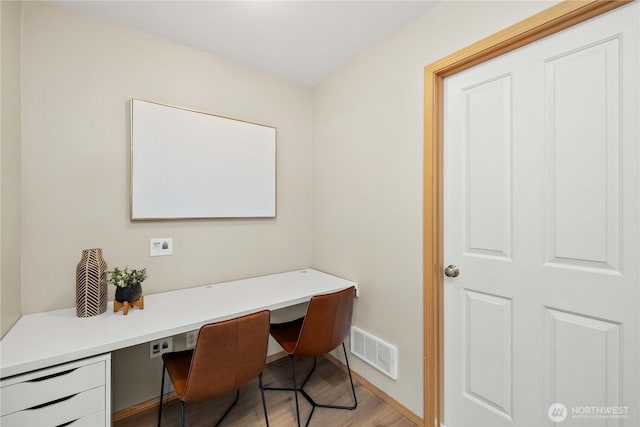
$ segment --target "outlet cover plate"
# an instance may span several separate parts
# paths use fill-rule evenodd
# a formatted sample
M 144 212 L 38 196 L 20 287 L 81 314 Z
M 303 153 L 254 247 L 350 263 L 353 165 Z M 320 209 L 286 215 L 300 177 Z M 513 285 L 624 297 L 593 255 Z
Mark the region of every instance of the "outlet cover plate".
M 173 238 L 151 238 L 150 241 L 149 252 L 150 256 L 164 256 L 173 254 Z
M 160 356 L 165 353 L 171 352 L 173 348 L 172 341 L 172 337 L 168 337 L 163 339 L 155 340 L 150 342 L 150 358 L 155 358 Z
M 199 330 L 194 330 L 196 331 L 191 331 L 186 333 L 186 347 L 187 349 L 191 349 L 195 347 L 197 340 L 199 332 Z

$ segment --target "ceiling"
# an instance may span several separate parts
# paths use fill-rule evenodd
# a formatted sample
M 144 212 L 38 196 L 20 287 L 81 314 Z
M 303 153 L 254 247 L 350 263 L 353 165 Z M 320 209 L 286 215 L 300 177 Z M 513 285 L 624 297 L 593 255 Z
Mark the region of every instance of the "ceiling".
M 416 18 L 442 0 L 382 1 L 176 1 L 81 1 L 53 0 L 57 4 L 112 21 L 226 58 L 304 85 L 312 86 L 329 74 L 354 58 L 385 37 Z

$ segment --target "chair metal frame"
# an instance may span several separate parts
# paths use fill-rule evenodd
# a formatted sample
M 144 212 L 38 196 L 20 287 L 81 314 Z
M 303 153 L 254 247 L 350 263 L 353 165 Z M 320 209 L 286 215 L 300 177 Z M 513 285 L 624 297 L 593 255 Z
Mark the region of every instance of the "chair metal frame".
M 293 352 L 294 354 L 287 354 L 291 362 L 293 383 L 293 387 L 264 387 L 264 390 L 273 391 L 294 391 L 296 407 L 297 426 L 300 427 L 300 416 L 298 392 L 313 406 L 304 426 L 308 427 L 316 408 L 325 408 L 347 410 L 352 410 L 356 409 L 358 403 L 348 357 L 344 340 L 344 336 L 341 343 L 344 355 L 353 398 L 353 405 L 339 405 L 320 403 L 316 402 L 304 388 L 315 371 L 317 363 L 317 356 L 313 356 L 313 366 L 311 370 L 307 375 L 299 388 L 296 380 L 295 357 L 295 349 Z M 296 346 L 299 344 L 304 326 L 300 328 L 300 334 Z M 327 294 L 319 297 L 329 296 L 333 294 Z M 343 290 L 335 293 L 336 294 L 344 292 Z M 349 327 L 351 317 L 349 314 Z
M 264 392 L 266 389 L 263 384 L 262 371 L 258 377 L 265 418 L 267 427 L 269 427 L 269 423 L 266 402 Z M 240 393 L 240 389 L 236 389 L 236 396 L 234 400 L 219 419 L 214 426 L 218 427 L 238 402 Z M 161 427 L 161 422 L 163 403 L 163 396 L 165 376 L 166 370 L 163 363 L 163 368 L 160 398 L 158 422 L 158 427 Z M 181 421 L 180 425 L 184 427 L 185 402 L 180 399 L 181 407 L 181 415 L 180 419 Z

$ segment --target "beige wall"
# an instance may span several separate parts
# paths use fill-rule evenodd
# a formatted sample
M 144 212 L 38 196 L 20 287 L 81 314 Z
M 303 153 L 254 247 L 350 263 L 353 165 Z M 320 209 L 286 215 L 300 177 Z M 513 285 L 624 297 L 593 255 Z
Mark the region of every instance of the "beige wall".
M 423 165 L 423 70 L 424 66 L 547 7 L 552 3 L 454 1 L 439 5 L 335 73 L 315 87 L 313 107 L 313 265 L 360 282 L 361 292 L 354 317 L 357 326 L 397 346 L 399 353 L 399 372 L 397 382 L 390 379 L 356 358 L 351 362 L 354 369 L 419 416 L 423 415 L 422 195 Z
M 311 90 L 184 46 L 73 12 L 46 2 L 24 2 L 23 29 L 22 115 L 24 124 L 22 139 L 22 225 L 22 306 L 25 313 L 75 306 L 75 267 L 84 248 L 101 247 L 109 266 L 148 267 L 149 277 L 142 287 L 147 294 L 232 279 L 301 268 L 310 266 L 311 201 L 310 160 L 311 138 Z M 132 97 L 177 105 L 277 127 L 277 219 L 162 221 L 132 223 L 129 219 L 129 101 Z M 120 409 L 156 396 L 161 369 L 157 358 L 149 362 L 147 345 L 114 354 L 113 379 L 114 410 Z M 149 258 L 148 248 L 151 237 L 174 237 L 174 256 Z M 111 300 L 115 289 L 109 289 Z
M 145 293 L 152 293 L 242 277 L 301 268 L 310 264 L 310 244 L 311 197 L 310 193 L 311 95 L 310 90 L 193 49 L 42 2 L 25 2 L 24 7 L 23 35 L 23 166 L 22 170 L 23 224 L 23 311 L 27 313 L 74 306 L 75 268 L 84 248 L 101 247 L 109 266 L 148 267 L 149 278 L 144 285 Z M 162 102 L 278 127 L 277 154 L 278 158 L 277 219 L 160 221 L 132 223 L 129 219 L 129 101 L 131 97 Z M 173 237 L 174 256 L 149 258 L 149 237 Z
M 0 231 L 0 333 L 2 337 L 21 315 L 20 238 L 21 188 L 20 181 L 20 140 L 21 136 L 20 101 L 20 72 L 21 68 L 20 53 L 21 7 L 20 2 L 2 1 L 0 5 L 0 42 L 0 162 Z
M 422 156 L 423 66 L 540 10 L 551 3 L 473 2 L 443 3 L 323 81 L 314 91 L 179 45 L 45 3 L 23 2 L 22 135 L 22 172 L 11 172 L 21 177 L 23 183 L 9 186 L 12 193 L 22 197 L 22 213 L 15 206 L 12 212 L 22 218 L 22 236 L 13 239 L 11 247 L 22 244 L 22 307 L 25 313 L 73 306 L 75 267 L 83 248 L 101 247 L 110 266 L 148 267 L 150 275 L 144 290 L 151 293 L 310 265 L 361 282 L 362 296 L 357 302 L 354 324 L 399 347 L 399 379 L 394 382 L 354 357 L 353 368 L 421 417 L 422 413 Z M 257 122 L 278 127 L 278 217 L 274 220 L 216 220 L 131 223 L 128 216 L 129 166 L 129 98 L 133 97 L 164 102 Z M 148 359 L 148 346 L 139 346 L 114 353 L 113 408 L 117 410 L 156 396 L 160 369 Z M 175 256 L 148 258 L 148 238 L 174 237 Z M 5 247 L 3 239 L 2 290 L 3 323 L 6 296 L 13 288 L 5 282 Z M 4 114 L 5 5 L 3 1 L 3 126 Z M 2 235 L 5 239 L 5 196 L 3 183 Z M 21 299 L 13 295 L 13 307 Z M 6 179 L 3 159 L 2 182 Z

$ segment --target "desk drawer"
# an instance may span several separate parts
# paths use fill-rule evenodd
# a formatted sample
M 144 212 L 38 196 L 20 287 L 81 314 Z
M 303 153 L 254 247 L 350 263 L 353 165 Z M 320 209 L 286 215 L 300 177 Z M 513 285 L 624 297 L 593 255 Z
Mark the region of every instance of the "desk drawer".
M 105 425 L 105 411 L 99 411 L 76 420 L 64 427 L 94 427 L 100 425 Z M 108 421 L 106 425 L 109 425 Z
M 57 426 L 62 424 L 72 426 L 109 426 L 111 417 L 111 387 L 110 383 L 111 369 L 110 354 L 105 354 L 27 373 L 5 378 L 0 381 L 0 426 Z
M 51 369 L 42 370 L 24 377 L 21 382 L 1 387 L 1 416 L 73 395 L 86 390 L 105 385 L 106 371 L 105 361 L 97 361 L 83 366 L 64 365 Z
M 103 386 L 73 395 L 56 401 L 26 409 L 3 416 L 0 418 L 2 426 L 57 426 L 71 422 L 78 421 L 87 416 L 105 410 L 105 387 Z M 105 420 L 103 415 L 102 420 L 103 425 Z

